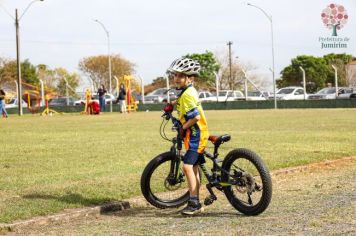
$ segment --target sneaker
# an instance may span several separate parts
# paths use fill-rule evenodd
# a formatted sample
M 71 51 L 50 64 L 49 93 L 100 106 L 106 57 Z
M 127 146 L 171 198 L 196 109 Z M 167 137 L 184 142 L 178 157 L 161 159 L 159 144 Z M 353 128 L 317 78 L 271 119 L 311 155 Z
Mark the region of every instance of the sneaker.
M 194 201 L 190 200 L 189 199 L 188 204 L 181 212 L 181 214 L 186 215 L 193 215 L 198 213 L 202 211 L 202 206 L 198 201 Z

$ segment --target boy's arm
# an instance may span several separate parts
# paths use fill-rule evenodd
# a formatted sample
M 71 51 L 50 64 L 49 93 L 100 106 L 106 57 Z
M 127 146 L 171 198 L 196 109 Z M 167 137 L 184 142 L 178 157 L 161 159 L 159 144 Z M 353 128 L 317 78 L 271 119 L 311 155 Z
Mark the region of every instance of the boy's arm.
M 195 124 L 200 120 L 200 115 L 198 115 L 194 117 L 188 120 L 188 121 L 184 123 L 182 128 L 185 130 L 188 129 Z

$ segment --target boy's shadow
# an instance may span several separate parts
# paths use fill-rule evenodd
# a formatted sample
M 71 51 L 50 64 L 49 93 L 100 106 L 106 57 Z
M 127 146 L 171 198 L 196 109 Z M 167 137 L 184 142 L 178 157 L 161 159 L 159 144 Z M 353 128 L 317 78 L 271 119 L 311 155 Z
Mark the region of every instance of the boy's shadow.
M 205 211 L 198 214 L 194 216 L 188 216 L 182 215 L 180 211 L 182 210 L 182 208 L 166 209 L 159 209 L 151 207 L 134 207 L 127 210 L 113 213 L 111 215 L 118 217 L 127 217 L 150 218 L 179 218 L 196 217 L 200 218 L 201 217 L 207 218 L 212 217 L 212 218 L 216 217 L 225 218 L 238 217 L 242 217 L 243 215 L 238 213 L 235 211 Z

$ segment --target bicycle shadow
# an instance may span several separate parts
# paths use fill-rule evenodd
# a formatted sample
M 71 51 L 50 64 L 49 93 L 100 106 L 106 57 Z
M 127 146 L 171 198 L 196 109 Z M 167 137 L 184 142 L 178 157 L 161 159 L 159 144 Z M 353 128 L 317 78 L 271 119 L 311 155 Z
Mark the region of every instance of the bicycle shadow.
M 34 193 L 21 196 L 26 199 L 33 199 L 52 200 L 64 202 L 70 204 L 77 205 L 79 204 L 86 207 L 94 207 L 98 206 L 103 208 L 103 211 L 100 212 L 101 215 L 107 215 L 115 217 L 130 218 L 177 218 L 175 219 L 181 218 L 194 217 L 207 218 L 212 217 L 210 218 L 218 217 L 223 218 L 242 217 L 246 217 L 246 216 L 235 211 L 222 211 L 217 208 L 205 209 L 205 211 L 198 214 L 194 216 L 185 216 L 181 214 L 182 208 L 164 209 L 160 209 L 149 206 L 145 207 L 132 207 L 124 210 L 120 209 L 119 211 L 112 211 L 105 209 L 105 203 L 117 202 L 121 202 L 117 200 L 110 198 L 84 198 L 81 194 L 73 193 L 68 193 L 64 195 L 56 195 L 37 193 Z

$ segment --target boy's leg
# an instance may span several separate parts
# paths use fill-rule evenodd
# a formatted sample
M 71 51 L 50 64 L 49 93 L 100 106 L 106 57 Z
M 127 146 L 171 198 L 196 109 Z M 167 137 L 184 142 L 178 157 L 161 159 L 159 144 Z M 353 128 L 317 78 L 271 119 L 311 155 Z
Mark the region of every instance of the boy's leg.
M 198 196 L 199 182 L 197 182 L 197 177 L 195 173 L 193 165 L 189 164 L 184 164 L 183 166 L 183 170 L 187 178 L 190 195 L 191 197 L 194 196 Z
M 201 177 L 199 171 L 199 167 L 198 165 L 194 165 L 193 168 L 194 174 L 196 178 L 197 191 L 197 195 L 199 198 L 199 192 L 201 184 Z
M 199 155 L 198 153 L 194 151 L 188 150 L 184 157 L 183 158 L 184 165 L 183 166 L 183 170 L 186 176 L 188 184 L 190 196 L 187 207 L 182 210 L 181 213 L 187 215 L 192 215 L 197 213 L 201 211 L 201 205 L 199 201 L 199 195 L 200 179 L 197 162 L 198 162 Z

